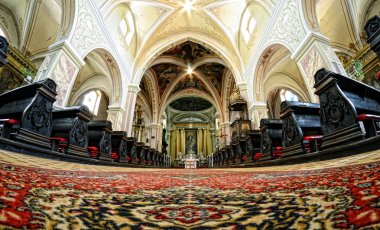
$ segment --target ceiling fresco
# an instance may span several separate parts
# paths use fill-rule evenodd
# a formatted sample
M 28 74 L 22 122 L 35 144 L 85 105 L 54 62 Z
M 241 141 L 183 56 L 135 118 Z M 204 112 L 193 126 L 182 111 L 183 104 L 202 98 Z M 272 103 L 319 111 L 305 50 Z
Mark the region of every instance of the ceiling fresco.
M 208 49 L 201 45 L 190 41 L 189 41 L 182 43 L 166 51 L 161 55 L 164 56 L 175 56 L 173 57 L 179 58 L 187 62 L 193 62 L 197 60 L 206 56 L 215 56 L 215 53 L 214 53 Z
M 205 92 L 208 93 L 208 91 L 204 83 L 199 79 L 193 76 L 190 76 L 188 75 L 177 83 L 173 90 L 173 93 L 186 89 L 191 88 L 195 88 Z
M 220 64 L 214 63 L 207 63 L 197 68 L 196 70 L 201 72 L 212 84 L 216 89 L 218 91 L 219 95 L 221 95 L 222 85 L 222 81 L 224 72 L 226 68 L 225 66 Z
M 146 80 L 147 82 L 145 75 L 140 82 L 140 83 L 139 87 L 142 93 L 145 94 L 148 99 L 151 99 L 150 91 L 149 89 Z
M 151 68 L 155 71 L 158 78 L 159 92 L 161 96 L 165 90 L 170 83 L 177 77 L 182 73 L 184 72 L 184 69 L 174 64 L 163 63 L 154 66 Z
M 198 97 L 185 97 L 176 100 L 170 103 L 170 106 L 174 109 L 182 111 L 200 111 L 205 110 L 213 106 L 212 105 L 209 101 Z
M 198 90 L 195 95 L 199 94 L 200 91 L 205 93 L 216 99 L 221 96 L 223 88 L 223 77 L 228 69 L 222 64 L 216 63 L 214 59 L 206 59 L 210 57 L 217 58 L 219 57 L 212 51 L 199 44 L 190 41 L 186 41 L 167 50 L 159 56 L 164 57 L 150 69 L 154 72 L 157 79 L 157 87 L 153 86 L 158 93 L 159 100 L 163 99 L 164 92 L 165 94 L 169 86 L 172 89 L 168 93 L 170 99 L 170 96 L 188 89 L 194 89 Z M 196 111 L 210 107 L 211 104 L 206 101 L 205 103 L 200 102 L 200 97 L 196 100 L 184 99 L 185 101 L 181 101 L 184 107 L 190 107 L 179 109 L 185 111 Z M 146 76 L 144 81 L 140 84 L 141 92 L 148 96 L 151 96 L 151 90 L 148 86 L 146 80 Z M 196 66 L 192 73 L 188 74 L 188 69 L 183 66 L 183 62 L 177 59 L 181 59 L 191 65 L 193 64 Z M 181 106 L 178 104 L 173 102 L 173 106 Z M 215 88 L 215 93 L 209 89 Z M 177 83 L 171 87 L 172 83 L 175 82 Z M 188 96 L 185 92 L 184 97 Z M 200 108 L 196 107 L 199 103 Z M 178 80 L 179 76 L 182 78 Z M 207 104 L 207 106 L 201 106 Z

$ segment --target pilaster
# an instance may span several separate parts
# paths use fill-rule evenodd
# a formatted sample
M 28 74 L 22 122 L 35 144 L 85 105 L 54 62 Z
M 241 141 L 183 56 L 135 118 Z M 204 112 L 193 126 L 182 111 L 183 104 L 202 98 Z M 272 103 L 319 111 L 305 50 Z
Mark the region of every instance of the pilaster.
M 128 89 L 128 93 L 126 94 L 126 98 L 125 102 L 124 111 L 125 111 L 123 117 L 121 125 L 124 129 L 125 131 L 126 129 L 128 133 L 128 137 L 132 135 L 132 129 L 134 113 L 136 104 L 137 96 L 137 95 L 140 90 L 139 86 L 137 85 L 129 85 L 127 89 Z
M 252 129 L 259 129 L 260 124 L 260 120 L 268 117 L 268 111 L 266 103 L 262 102 L 257 102 L 251 106 L 249 110 L 250 118 L 252 122 Z
M 320 34 L 315 32 L 309 32 L 301 44 L 292 55 L 291 58 L 294 59 L 303 77 L 310 96 L 311 102 L 316 102 L 317 98 L 314 94 L 314 88 L 313 90 L 314 80 L 314 75 L 316 71 L 322 68 L 325 68 L 334 72 L 347 76 L 343 66 L 340 61 L 338 57 L 333 50 L 327 38 Z
M 71 90 L 74 83 L 77 75 L 80 69 L 85 63 L 72 46 L 67 40 L 65 40 L 54 44 L 49 47 L 49 51 L 39 69 L 35 78 L 35 82 L 44 79 L 49 78 L 53 80 L 57 83 L 57 94 L 56 101 L 54 105 L 60 107 L 66 106 L 68 102 Z

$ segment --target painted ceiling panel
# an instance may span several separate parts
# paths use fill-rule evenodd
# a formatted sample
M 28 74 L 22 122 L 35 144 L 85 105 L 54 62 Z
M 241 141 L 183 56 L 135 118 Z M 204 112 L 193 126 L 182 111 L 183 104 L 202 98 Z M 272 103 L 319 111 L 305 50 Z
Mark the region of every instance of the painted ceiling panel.
M 205 76 L 211 83 L 215 88 L 218 92 L 220 96 L 221 95 L 222 85 L 222 81 L 224 72 L 226 69 L 227 68 L 223 65 L 214 63 L 207 63 L 197 68 L 196 70 L 201 72 L 203 76 Z
M 177 110 L 184 111 L 200 111 L 208 109 L 208 108 L 212 107 L 212 104 L 208 101 L 204 99 L 197 97 L 186 97 L 175 100 L 171 103 L 170 104 L 171 107 Z
M 190 41 L 186 41 L 188 42 L 185 42 L 175 46 L 162 54 L 162 56 L 173 56 L 177 58 L 179 58 L 187 62 L 194 62 L 197 60 L 206 56 L 215 56 L 215 53 L 201 45 L 198 44 Z
M 160 95 L 162 95 L 168 85 L 180 75 L 184 72 L 184 69 L 174 64 L 173 64 L 164 63 L 153 66 L 152 68 L 156 73 L 158 82 L 159 90 Z

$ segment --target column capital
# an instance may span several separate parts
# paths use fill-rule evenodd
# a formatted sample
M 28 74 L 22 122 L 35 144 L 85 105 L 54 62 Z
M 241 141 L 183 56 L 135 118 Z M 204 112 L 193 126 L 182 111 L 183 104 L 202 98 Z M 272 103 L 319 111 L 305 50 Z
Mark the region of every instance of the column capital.
M 152 123 L 148 126 L 151 128 L 159 128 L 162 126 L 160 124 L 156 123 Z
M 250 112 L 254 112 L 252 111 L 257 110 L 267 109 L 267 104 L 263 102 L 257 102 L 253 104 L 252 104 L 249 109 Z
M 314 43 L 316 41 L 318 41 L 329 45 L 330 47 L 329 40 L 329 39 L 321 34 L 313 31 L 314 32 L 310 32 L 310 30 L 308 33 L 292 55 L 291 54 L 291 59 L 295 60 L 295 62 L 298 62 L 309 49 Z
M 247 88 L 247 83 L 245 82 L 237 82 L 236 84 L 239 88 L 239 90 L 246 90 Z
M 126 110 L 122 107 L 118 105 L 109 105 L 108 108 L 109 111 L 124 111 Z
M 220 127 L 221 125 L 221 128 L 228 127 L 230 126 L 231 122 L 224 122 L 226 123 L 221 123 Z
M 63 50 L 74 63 L 79 67 L 81 67 L 85 65 L 85 63 L 83 59 L 81 58 L 79 54 L 74 48 L 68 40 L 62 40 L 64 41 L 59 41 L 53 44 L 48 47 L 50 52 L 54 52 L 56 51 Z
M 139 91 L 140 93 L 140 90 L 139 85 L 135 84 L 131 84 L 126 88 L 128 88 L 128 92 L 132 93 L 136 93 L 136 95 Z

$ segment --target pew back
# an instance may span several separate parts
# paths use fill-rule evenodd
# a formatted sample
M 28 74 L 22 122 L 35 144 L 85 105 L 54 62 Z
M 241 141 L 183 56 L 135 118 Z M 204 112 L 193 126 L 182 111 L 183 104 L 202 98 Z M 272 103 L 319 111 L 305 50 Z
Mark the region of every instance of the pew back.
M 323 68 L 314 75 L 316 92 L 320 99 L 320 116 L 322 129 L 324 134 L 330 134 L 358 123 L 357 118 L 359 114 L 369 114 L 380 115 L 380 91 L 374 88 L 353 79 L 329 71 Z
M 80 106 L 67 107 L 62 109 L 57 109 L 53 110 L 53 127 L 51 137 L 59 137 L 67 139 L 68 145 L 73 145 L 84 148 L 87 148 L 88 144 L 88 123 L 91 119 L 91 115 L 90 115 L 88 107 L 84 105 Z
M 283 101 L 281 104 L 281 114 L 280 116 L 283 121 L 283 132 L 282 143 L 284 147 L 290 146 L 296 144 L 302 144 L 304 136 L 317 135 L 323 135 L 321 128 L 320 121 L 320 116 L 319 112 L 320 108 L 319 104 L 315 103 L 309 103 L 290 101 Z
M 52 130 L 52 109 L 56 94 L 56 83 L 50 79 L 44 79 L 44 80 L 36 82 L 32 84 L 23 86 L 0 95 L 0 119 L 13 119 L 18 120 L 20 124 L 20 128 L 40 135 L 49 137 Z
M 110 121 L 104 120 L 99 120 L 95 121 L 92 121 L 88 123 L 88 128 L 89 146 L 93 146 L 98 147 L 100 153 L 99 157 L 102 159 L 107 160 L 112 160 L 111 157 L 112 144 L 111 142 L 112 124 Z
M 261 141 L 261 152 L 263 156 L 262 160 L 268 157 L 274 158 L 273 153 L 274 152 L 276 147 L 282 146 L 282 120 L 278 119 L 261 119 L 260 123 Z

